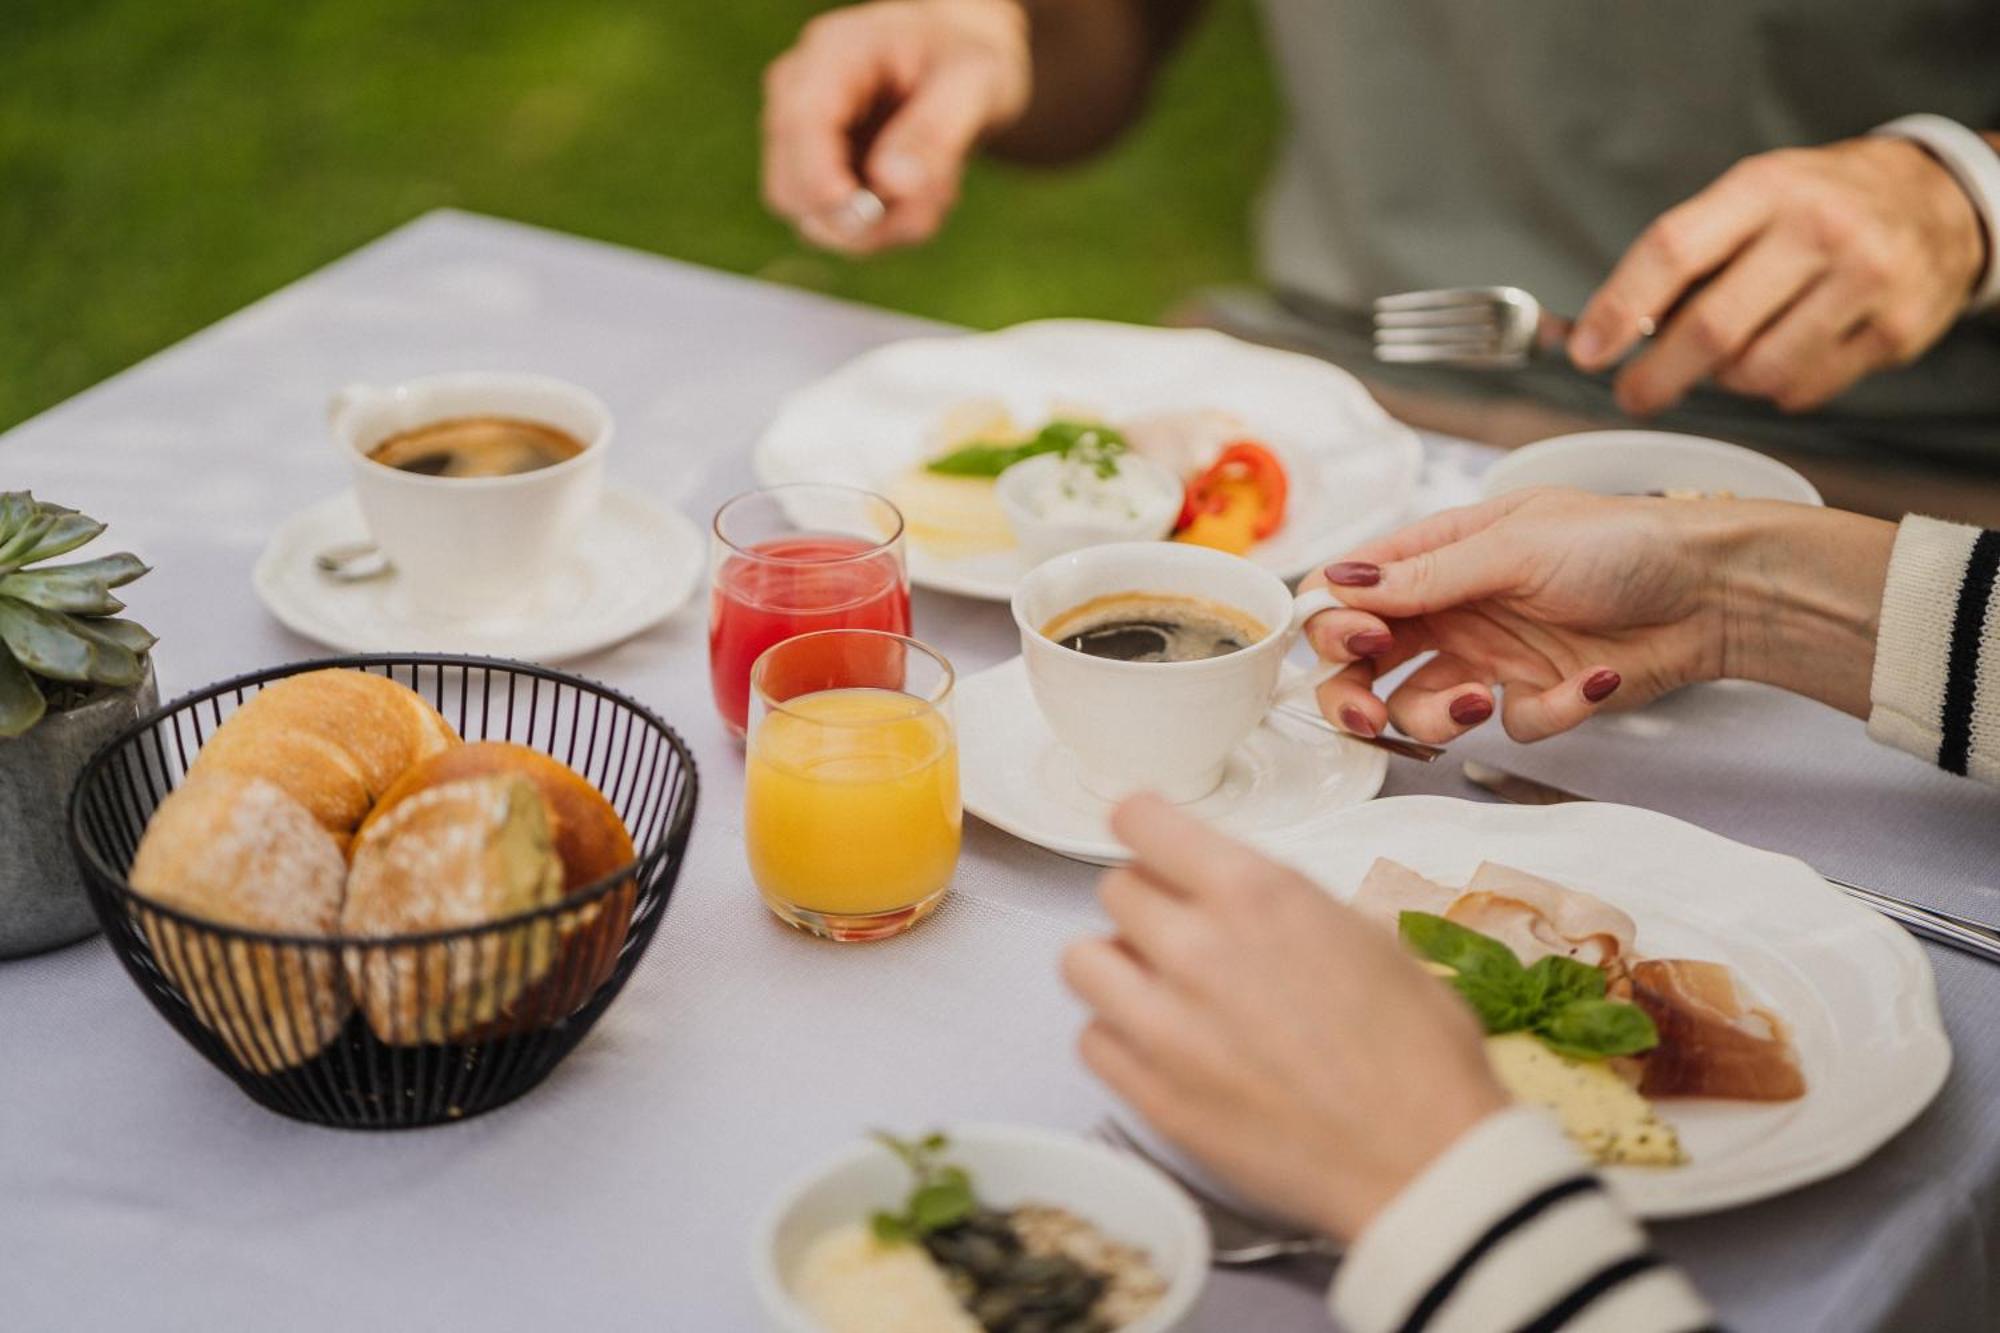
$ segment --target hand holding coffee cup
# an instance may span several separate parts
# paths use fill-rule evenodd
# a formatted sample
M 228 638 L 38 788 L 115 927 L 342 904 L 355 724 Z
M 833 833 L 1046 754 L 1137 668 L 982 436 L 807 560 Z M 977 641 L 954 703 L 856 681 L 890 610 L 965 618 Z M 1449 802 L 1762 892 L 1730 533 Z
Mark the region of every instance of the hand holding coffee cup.
M 1011 601 L 1031 688 L 1050 729 L 1076 759 L 1082 784 L 1094 794 L 1112 801 L 1148 789 L 1182 804 L 1204 797 L 1222 781 L 1229 755 L 1262 720 L 1274 701 L 1285 656 L 1310 618 L 1341 605 L 1325 588 L 1294 596 L 1281 579 L 1247 560 L 1211 549 L 1173 543 L 1141 542 L 1095 546 L 1057 557 L 1029 572 Z
M 562 381 L 531 374 L 466 373 L 423 377 L 387 389 L 354 385 L 336 392 L 328 410 L 334 441 L 352 467 L 356 494 L 371 534 L 392 563 L 413 607 L 429 615 L 459 620 L 522 611 L 570 548 L 602 500 L 604 454 L 612 434 L 611 414 L 593 394 Z

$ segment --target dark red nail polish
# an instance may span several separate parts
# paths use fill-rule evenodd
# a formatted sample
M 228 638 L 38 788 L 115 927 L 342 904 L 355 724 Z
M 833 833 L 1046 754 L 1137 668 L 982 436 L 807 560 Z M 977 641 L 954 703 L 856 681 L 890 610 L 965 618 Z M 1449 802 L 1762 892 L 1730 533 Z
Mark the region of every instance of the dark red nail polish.
M 1592 673 L 1582 684 L 1581 693 L 1588 702 L 1595 703 L 1602 702 L 1618 689 L 1622 682 L 1622 678 L 1618 672 L 1607 668 Z
M 1492 715 L 1493 705 L 1489 699 L 1478 695 L 1464 695 L 1452 701 L 1448 708 L 1449 716 L 1460 726 L 1469 727 L 1482 723 Z
M 1354 633 L 1345 640 L 1344 646 L 1349 654 L 1357 658 L 1371 658 L 1381 656 L 1391 651 L 1394 646 L 1393 634 L 1384 630 L 1367 630 Z
M 1364 738 L 1372 738 L 1377 734 L 1376 729 L 1366 715 L 1353 705 L 1345 705 L 1340 710 L 1340 721 L 1349 732 Z
M 1379 582 L 1381 575 L 1380 567 L 1372 563 L 1360 562 L 1339 562 L 1328 566 L 1324 573 L 1331 584 L 1346 587 L 1372 587 Z

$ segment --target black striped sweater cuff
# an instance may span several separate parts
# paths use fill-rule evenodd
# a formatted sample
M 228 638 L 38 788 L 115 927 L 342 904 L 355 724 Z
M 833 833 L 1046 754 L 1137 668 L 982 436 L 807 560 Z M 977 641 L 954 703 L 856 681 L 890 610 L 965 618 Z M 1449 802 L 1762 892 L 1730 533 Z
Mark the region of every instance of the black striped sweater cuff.
M 1952 772 L 2000 783 L 2000 596 L 1993 590 L 2000 575 L 2000 533 L 1912 516 L 1900 527 L 1884 594 L 1872 687 L 1871 736 L 1912 752 Z
M 1348 1333 L 1472 1333 L 1476 1330 L 1587 1330 L 1614 1326 L 1632 1333 L 1687 1333 L 1712 1325 L 1712 1315 L 1682 1277 L 1650 1252 L 1644 1234 L 1607 1193 L 1543 1112 L 1518 1107 L 1490 1118 L 1450 1148 L 1358 1237 L 1330 1293 L 1334 1315 Z

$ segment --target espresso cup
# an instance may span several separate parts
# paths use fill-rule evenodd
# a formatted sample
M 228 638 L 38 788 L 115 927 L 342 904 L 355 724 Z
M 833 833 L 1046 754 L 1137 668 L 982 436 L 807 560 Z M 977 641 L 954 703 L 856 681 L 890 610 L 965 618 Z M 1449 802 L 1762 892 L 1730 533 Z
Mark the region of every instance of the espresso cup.
M 601 502 L 604 456 L 612 435 L 612 415 L 598 398 L 580 387 L 538 374 L 460 373 L 418 378 L 388 388 L 353 385 L 337 391 L 327 409 L 334 442 L 349 462 L 359 503 L 372 537 L 395 567 L 397 583 L 415 610 L 444 619 L 471 619 L 523 611 L 579 536 Z M 442 421 L 469 417 L 505 417 L 537 422 L 567 433 L 584 446 L 576 455 L 538 470 L 493 477 L 442 477 L 401 470 L 368 457 L 388 437 Z
M 1110 801 L 1147 789 L 1181 804 L 1201 798 L 1220 785 L 1230 752 L 1260 723 L 1274 701 L 1285 657 L 1308 619 L 1341 604 L 1323 588 L 1295 596 L 1281 579 L 1245 559 L 1208 548 L 1158 541 L 1099 545 L 1055 557 L 1030 571 L 1011 600 L 1028 676 L 1037 705 L 1057 739 L 1072 753 L 1085 789 Z M 1180 662 L 1139 662 L 1093 657 L 1049 639 L 1042 628 L 1057 617 L 1095 597 L 1145 592 L 1203 599 L 1239 610 L 1267 629 L 1259 640 L 1223 656 Z

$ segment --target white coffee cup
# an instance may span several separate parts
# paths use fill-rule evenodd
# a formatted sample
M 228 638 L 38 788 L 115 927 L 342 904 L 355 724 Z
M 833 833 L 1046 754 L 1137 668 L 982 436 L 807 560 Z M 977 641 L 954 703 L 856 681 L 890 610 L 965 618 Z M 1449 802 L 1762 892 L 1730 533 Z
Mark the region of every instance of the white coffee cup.
M 1245 559 L 1204 547 L 1156 541 L 1099 545 L 1055 557 L 1030 571 L 1011 600 L 1033 696 L 1052 731 L 1077 760 L 1079 781 L 1094 794 L 1113 801 L 1140 790 L 1152 790 L 1177 803 L 1198 800 L 1220 785 L 1230 752 L 1258 725 L 1274 701 L 1285 656 L 1309 618 L 1341 604 L 1323 588 L 1295 596 L 1281 579 Z M 1051 620 L 1093 598 L 1132 593 L 1196 597 L 1237 609 L 1267 628 L 1263 637 L 1241 650 L 1214 658 L 1174 663 L 1131 662 L 1094 657 L 1052 641 L 1041 631 Z
M 350 464 L 358 500 L 372 537 L 394 565 L 397 579 L 415 609 L 440 618 L 467 619 L 523 610 L 574 543 L 602 500 L 604 456 L 612 435 L 612 416 L 597 396 L 564 381 L 534 374 L 473 372 L 428 376 L 385 388 L 354 384 L 335 393 L 328 409 L 333 439 Z M 445 478 L 400 470 L 367 457 L 387 437 L 453 417 L 513 417 L 555 427 L 584 443 L 581 453 L 536 471 L 496 477 Z

